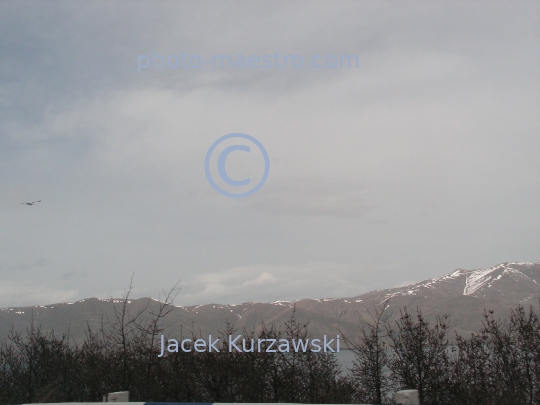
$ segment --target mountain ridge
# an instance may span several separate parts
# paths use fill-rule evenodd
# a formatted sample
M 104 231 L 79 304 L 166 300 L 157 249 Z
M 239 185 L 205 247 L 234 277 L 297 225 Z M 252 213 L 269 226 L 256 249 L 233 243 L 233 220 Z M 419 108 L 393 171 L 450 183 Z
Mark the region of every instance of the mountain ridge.
M 351 338 L 358 328 L 359 322 L 368 320 L 375 306 L 390 298 L 390 305 L 387 311 L 387 320 L 392 323 L 399 318 L 400 312 L 405 305 L 411 313 L 418 307 L 427 319 L 433 321 L 437 316 L 448 312 L 451 322 L 451 332 L 466 334 L 479 329 L 482 323 L 484 310 L 493 309 L 498 317 L 506 317 L 517 304 L 538 306 L 540 296 L 540 263 L 522 262 L 505 262 L 486 269 L 457 269 L 448 274 L 399 287 L 373 291 L 353 297 L 336 298 L 303 299 L 288 301 L 280 300 L 269 303 L 259 302 L 249 302 L 238 304 L 209 304 L 186 306 L 174 306 L 164 323 L 168 335 L 199 334 L 216 334 L 223 330 L 227 321 L 234 324 L 240 332 L 243 328 L 260 330 L 262 321 L 267 325 L 281 325 L 293 314 L 302 322 L 310 322 L 310 330 L 313 336 L 330 335 L 341 332 Z M 0 336 L 6 337 L 10 330 L 22 331 L 29 326 L 32 320 L 44 330 L 65 333 L 69 332 L 74 339 L 82 339 L 88 327 L 96 330 L 105 318 L 113 319 L 114 307 L 122 304 L 123 299 L 86 298 L 72 303 L 60 303 L 27 307 L 9 307 L 0 309 Z M 159 301 L 148 297 L 128 300 L 128 308 L 134 312 L 147 305 L 151 308 L 159 305 Z

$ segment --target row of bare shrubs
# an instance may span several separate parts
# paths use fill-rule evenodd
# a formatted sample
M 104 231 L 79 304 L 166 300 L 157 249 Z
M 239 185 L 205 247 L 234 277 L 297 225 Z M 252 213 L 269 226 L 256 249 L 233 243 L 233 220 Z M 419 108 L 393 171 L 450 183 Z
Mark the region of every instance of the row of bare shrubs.
M 130 391 L 130 401 L 189 402 L 300 402 L 349 403 L 353 395 L 353 386 L 348 379 L 340 376 L 340 368 L 335 357 L 324 353 L 272 353 L 260 352 L 248 353 L 228 352 L 228 335 L 238 335 L 232 324 L 226 324 L 220 340 L 220 352 L 188 352 L 166 353 L 160 358 L 163 318 L 170 312 L 177 290 L 173 289 L 157 307 L 147 307 L 134 314 L 129 311 L 129 289 L 125 295 L 123 305 L 115 306 L 113 319 L 105 319 L 97 332 L 89 328 L 83 342 L 75 342 L 67 336 L 57 336 L 53 333 L 43 333 L 39 327 L 29 329 L 26 334 L 12 333 L 0 346 L 0 404 L 51 402 L 86 402 L 101 401 L 104 393 L 119 391 Z M 263 327 L 259 333 L 243 329 L 240 333 L 246 338 L 305 339 L 308 335 L 307 325 L 297 322 L 293 315 L 280 329 Z M 188 336 L 194 341 L 196 336 Z
M 413 317 L 405 307 L 394 326 L 385 321 L 386 302 L 376 308 L 372 321 L 361 325 L 358 336 L 347 341 L 355 356 L 354 366 L 348 375 L 343 375 L 335 357 L 328 353 L 272 353 L 260 352 L 248 353 L 228 352 L 227 336 L 235 333 L 234 326 L 227 323 L 221 339 L 221 352 L 189 352 L 167 353 L 159 358 L 163 318 L 170 312 L 178 289 L 173 289 L 158 307 L 142 309 L 135 314 L 129 313 L 129 288 L 123 304 L 115 308 L 115 316 L 102 322 L 99 331 L 89 329 L 83 342 L 75 342 L 66 335 L 60 336 L 32 327 L 24 334 L 13 332 L 0 346 L 0 404 L 50 402 L 99 402 L 106 392 L 129 391 L 131 401 L 180 402 L 253 402 L 342 403 L 392 403 L 394 391 L 401 389 L 419 389 L 422 404 L 475 405 L 540 404 L 540 322 L 534 310 L 517 307 L 506 321 L 496 320 L 492 312 L 486 313 L 483 328 L 468 338 L 457 336 L 453 345 L 448 342 L 449 318 L 443 315 L 430 325 L 419 310 Z M 259 332 L 242 330 L 245 338 L 305 339 L 308 335 L 308 325 L 299 323 L 292 313 L 291 319 L 279 328 L 262 326 Z
M 384 321 L 389 302 L 385 302 L 376 309 L 370 322 L 362 324 L 357 340 L 349 342 L 355 352 L 356 358 L 352 372 L 352 379 L 355 386 L 356 400 L 362 403 L 391 403 L 393 392 L 402 389 L 418 389 L 421 404 L 455 405 L 540 405 L 540 320 L 532 306 L 527 310 L 521 305 L 514 309 L 507 320 L 496 319 L 492 311 L 485 311 L 482 329 L 466 337 L 456 335 L 452 345 L 448 341 L 449 317 L 445 315 L 438 317 L 434 324 L 430 324 L 418 309 L 413 317 L 406 308 L 402 309 L 400 318 L 393 326 Z

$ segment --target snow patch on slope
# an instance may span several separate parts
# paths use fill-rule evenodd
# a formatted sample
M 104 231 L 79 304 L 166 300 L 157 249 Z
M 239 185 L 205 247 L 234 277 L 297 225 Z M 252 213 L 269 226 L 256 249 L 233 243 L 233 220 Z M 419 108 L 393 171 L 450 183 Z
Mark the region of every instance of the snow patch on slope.
M 492 273 L 502 268 L 504 265 L 499 265 L 487 269 L 477 270 L 471 273 L 466 279 L 466 285 L 463 292 L 463 295 L 471 295 L 488 284 L 489 282 L 493 280 L 494 276 Z
M 520 270 L 512 267 L 513 265 L 530 267 L 534 263 L 504 263 L 487 269 L 475 270 L 468 275 L 466 279 L 466 285 L 463 292 L 463 295 L 472 295 L 474 294 L 483 288 L 491 288 L 494 282 L 500 280 L 505 276 L 518 282 L 523 283 L 531 283 L 538 284 L 537 282 L 521 272 Z

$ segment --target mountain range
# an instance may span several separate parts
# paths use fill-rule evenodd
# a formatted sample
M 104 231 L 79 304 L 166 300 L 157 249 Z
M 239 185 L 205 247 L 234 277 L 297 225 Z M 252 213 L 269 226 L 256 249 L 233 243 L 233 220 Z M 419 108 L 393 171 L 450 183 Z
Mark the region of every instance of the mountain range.
M 341 333 L 350 338 L 358 331 L 359 323 L 370 319 L 376 306 L 385 300 L 390 299 L 384 319 L 392 324 L 399 318 L 401 309 L 406 306 L 411 313 L 416 313 L 417 307 L 428 320 L 434 321 L 437 315 L 450 314 L 451 336 L 456 332 L 465 335 L 480 328 L 485 310 L 494 310 L 495 316 L 504 318 L 519 304 L 538 307 L 540 298 L 540 263 L 503 263 L 489 268 L 472 270 L 458 269 L 441 277 L 430 279 L 400 287 L 374 291 L 354 297 L 342 298 L 304 299 L 293 301 L 278 301 L 270 303 L 214 304 L 191 306 L 174 306 L 163 322 L 166 336 L 174 337 L 189 336 L 193 333 L 204 337 L 209 334 L 215 335 L 224 330 L 226 321 L 233 323 L 240 334 L 243 328 L 260 328 L 261 324 L 281 326 L 290 318 L 294 310 L 295 317 L 302 322 L 309 322 L 311 336 L 334 335 Z M 110 299 L 88 298 L 76 302 L 28 307 L 10 307 L 0 309 L 0 337 L 5 338 L 10 330 L 23 331 L 31 325 L 32 319 L 35 326 L 40 325 L 43 331 L 51 331 L 60 334 L 69 332 L 76 341 L 84 338 L 87 328 L 97 330 L 103 320 L 114 318 L 114 309 L 122 305 L 123 299 Z M 131 314 L 143 308 L 156 308 L 160 302 L 150 298 L 128 299 L 127 307 Z

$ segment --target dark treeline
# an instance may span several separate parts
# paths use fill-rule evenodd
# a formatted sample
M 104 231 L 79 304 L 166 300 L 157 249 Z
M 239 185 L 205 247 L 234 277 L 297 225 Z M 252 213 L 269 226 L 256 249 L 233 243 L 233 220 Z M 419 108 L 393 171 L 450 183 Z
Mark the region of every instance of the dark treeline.
M 328 354 L 308 352 L 272 353 L 260 352 L 248 353 L 228 352 L 228 335 L 242 334 L 245 339 L 262 338 L 305 339 L 308 335 L 307 325 L 301 324 L 293 317 L 280 329 L 263 327 L 258 333 L 246 330 L 236 331 L 233 324 L 226 324 L 219 345 L 220 352 L 187 352 L 167 353 L 159 358 L 161 345 L 160 336 L 163 332 L 161 321 L 172 310 L 172 302 L 177 292 L 174 288 L 162 303 L 155 303 L 133 314 L 128 311 L 129 289 L 125 296 L 123 305 L 116 307 L 114 319 L 104 319 L 98 331 L 88 329 L 83 342 L 73 342 L 68 335 L 58 336 L 51 332 L 45 333 L 38 328 L 30 328 L 25 334 L 13 333 L 0 346 L 0 404 L 50 402 L 101 401 L 103 393 L 119 391 L 130 391 L 130 401 L 183 402 L 305 402 L 350 403 L 353 393 L 353 387 L 349 379 L 339 377 L 339 366 L 335 357 Z
M 449 317 L 445 315 L 438 317 L 432 325 L 426 320 L 418 308 L 414 316 L 403 307 L 399 320 L 393 326 L 385 322 L 385 311 L 388 306 L 387 301 L 377 308 L 370 322 L 363 324 L 356 340 L 349 342 L 355 352 L 356 358 L 352 372 L 352 380 L 355 388 L 356 399 L 365 403 L 391 403 L 393 392 L 403 389 L 418 389 L 422 404 L 458 405 L 525 405 L 540 404 L 540 321 L 532 306 L 527 311 L 522 305 L 511 311 L 509 318 L 503 321 L 495 319 L 493 311 L 486 311 L 482 328 L 467 338 L 456 335 L 454 344 L 450 345 L 448 339 Z
M 404 308 L 398 321 L 392 326 L 385 321 L 386 303 L 376 309 L 372 321 L 362 325 L 357 338 L 349 340 L 349 346 L 355 351 L 356 359 L 351 374 L 343 377 L 334 355 L 326 353 L 305 352 L 273 353 L 260 352 L 248 353 L 229 352 L 227 337 L 238 333 L 232 324 L 226 324 L 221 339 L 220 352 L 189 352 L 167 353 L 159 358 L 162 319 L 170 312 L 175 290 L 168 294 L 164 302 L 131 314 L 128 310 L 129 289 L 123 305 L 116 309 L 114 319 L 104 319 L 99 330 L 88 330 L 83 342 L 74 342 L 66 335 L 60 336 L 31 327 L 25 334 L 13 333 L 0 346 L 0 404 L 48 402 L 101 401 L 104 392 L 129 391 L 131 401 L 182 402 L 289 402 L 312 403 L 392 403 L 392 394 L 399 389 L 419 389 L 422 404 L 468 404 L 473 405 L 540 404 L 540 326 L 537 314 L 530 308 L 517 307 L 506 321 L 495 320 L 493 313 L 486 313 L 482 329 L 468 338 L 457 336 L 453 346 L 448 343 L 449 318 L 443 315 L 430 325 L 418 310 L 413 316 Z M 304 339 L 308 336 L 308 325 L 296 321 L 293 313 L 291 319 L 279 328 L 262 326 L 258 332 L 245 330 L 240 332 L 245 338 Z

